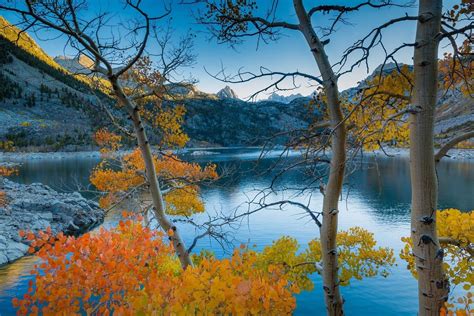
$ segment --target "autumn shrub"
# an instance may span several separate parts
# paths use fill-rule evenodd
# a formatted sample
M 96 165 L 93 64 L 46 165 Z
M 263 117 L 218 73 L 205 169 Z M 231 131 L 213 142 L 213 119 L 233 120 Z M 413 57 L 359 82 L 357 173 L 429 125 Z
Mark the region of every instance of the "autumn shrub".
M 38 233 L 20 233 L 31 242 L 31 251 L 38 250 L 37 254 L 41 260 L 31 272 L 35 277 L 23 299 L 13 301 L 20 315 L 92 314 L 105 315 L 111 313 L 118 315 L 230 315 L 290 315 L 296 306 L 294 294 L 313 288 L 312 273 L 319 272 L 321 252 L 318 239 L 313 240 L 305 251 L 299 251 L 300 246 L 294 238 L 282 237 L 259 252 L 244 245 L 234 251 L 230 258 L 217 259 L 208 250 L 192 256 L 194 264 L 183 271 L 167 238 L 173 234 L 172 230 L 166 234 L 146 227 L 141 221 L 126 219 L 111 231 L 103 228 L 96 233 L 88 233 L 80 237 L 52 236 L 50 230 Z M 386 276 L 386 270 L 394 263 L 393 252 L 387 248 L 377 248 L 372 234 L 361 228 L 354 228 L 340 234 L 338 241 L 340 251 L 339 262 L 343 267 L 344 285 L 348 285 L 350 280 L 379 275 Z
M 106 128 L 102 128 L 98 130 L 97 130 L 95 134 L 94 135 L 94 141 L 101 147 L 100 152 L 103 154 L 107 153 L 111 151 L 115 151 L 119 149 L 121 146 L 120 141 L 121 143 L 122 138 L 121 136 L 111 132 Z
M 213 180 L 217 178 L 216 165 L 212 164 L 202 167 L 196 163 L 191 163 L 183 161 L 173 154 L 166 153 L 161 155 L 154 155 L 154 161 L 155 169 L 158 176 L 165 189 L 164 199 L 167 207 L 166 210 L 168 214 L 189 216 L 196 213 L 200 213 L 204 212 L 204 205 L 199 195 L 200 189 L 197 184 L 203 181 Z M 99 202 L 102 208 L 108 208 L 119 200 L 120 195 L 134 189 L 141 187 L 146 183 L 145 170 L 145 164 L 141 155 L 140 151 L 137 149 L 132 152 L 123 156 L 113 162 L 105 160 L 100 163 L 93 171 L 90 177 L 90 181 L 96 188 L 104 193 Z
M 62 235 L 54 236 L 47 232 L 41 232 L 36 236 L 30 233 L 23 235 L 32 241 L 32 247 L 41 249 L 36 253 L 42 260 L 32 272 L 35 276 L 35 281 L 30 283 L 29 291 L 22 300 L 13 300 L 19 315 L 73 315 L 82 313 L 104 315 L 111 313 L 118 315 L 145 315 L 156 314 L 163 315 L 264 314 L 290 314 L 295 307 L 295 299 L 292 295 L 299 288 L 285 278 L 285 271 L 282 267 L 270 265 L 261 267 L 257 266 L 258 254 L 245 248 L 236 250 L 230 258 L 219 260 L 211 256 L 203 258 L 195 266 L 182 270 L 172 248 L 167 242 L 164 234 L 148 228 L 138 222 L 129 219 L 121 222 L 115 229 L 108 230 L 102 229 L 97 233 L 89 233 L 76 238 Z

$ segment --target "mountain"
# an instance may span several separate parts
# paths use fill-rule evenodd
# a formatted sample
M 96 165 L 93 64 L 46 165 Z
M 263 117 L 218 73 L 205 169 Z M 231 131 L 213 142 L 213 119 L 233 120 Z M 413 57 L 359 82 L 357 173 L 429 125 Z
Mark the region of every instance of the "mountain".
M 113 109 L 114 102 L 105 91 L 93 90 L 93 86 L 87 77 L 81 74 L 91 67 L 91 61 L 82 55 L 78 58 L 61 57 L 51 58 L 25 33 L 20 34 L 17 28 L 8 24 L 7 20 L 1 19 L 0 38 L 0 124 L 0 145 L 6 141 L 12 141 L 18 149 L 45 150 L 66 150 L 89 149 L 93 144 L 92 135 L 97 127 L 111 125 L 108 116 L 96 114 L 103 113 L 103 105 Z M 193 85 L 180 85 L 174 84 L 167 87 L 170 93 L 181 98 L 177 101 L 166 101 L 166 107 L 184 103 L 187 111 L 183 128 L 191 138 L 189 146 L 202 145 L 239 146 L 261 144 L 275 133 L 281 133 L 290 129 L 307 126 L 311 117 L 308 109 L 295 103 L 288 105 L 278 102 L 260 102 L 256 103 L 240 101 L 230 87 L 226 87 L 217 94 L 210 94 L 200 91 Z M 117 110 L 114 114 L 125 121 L 123 113 Z M 157 136 L 150 133 L 151 142 Z
M 294 100 L 298 98 L 304 98 L 304 96 L 303 95 L 299 93 L 295 94 L 290 94 L 292 95 L 286 96 L 280 95 L 274 92 L 268 97 L 268 99 L 266 100 L 271 101 L 279 102 L 287 104 Z
M 61 56 L 53 59 L 42 50 L 28 34 L 22 33 L 0 16 L 0 123 L 0 150 L 6 141 L 11 141 L 18 149 L 45 150 L 81 150 L 93 148 L 92 134 L 100 126 L 111 126 L 108 116 L 97 114 L 104 112 L 103 107 L 108 107 L 120 123 L 126 122 L 124 113 L 114 106 L 115 102 L 108 94 L 107 82 L 103 80 L 99 91 L 95 81 L 82 73 L 90 68 L 92 61 L 84 56 L 73 58 Z M 314 118 L 318 118 L 320 114 L 316 108 L 307 106 L 312 98 L 297 94 L 286 97 L 275 94 L 267 100 L 256 102 L 241 101 L 228 85 L 216 94 L 211 94 L 200 91 L 192 84 L 183 85 L 171 84 L 167 86 L 169 93 L 175 96 L 174 101 L 169 100 L 165 102 L 165 106 L 185 105 L 186 111 L 183 128 L 190 138 L 189 146 L 234 146 L 261 145 L 275 134 L 285 135 L 289 130 L 307 127 Z M 474 108 L 472 99 L 467 99 L 455 91 L 440 96 L 440 104 L 438 108 L 436 131 L 446 135 L 472 126 L 474 121 Z M 344 91 L 345 95 L 353 95 L 363 84 L 363 80 L 360 86 Z M 282 144 L 286 141 L 286 137 L 282 136 L 272 140 Z M 152 142 L 159 136 L 150 131 L 149 135 Z
M 227 86 L 222 89 L 216 94 L 219 99 L 239 99 L 236 93 L 228 86 Z
M 56 63 L 69 71 L 74 74 L 90 74 L 94 63 L 90 58 L 84 55 L 79 55 L 78 57 L 72 58 L 65 56 L 58 56 L 53 59 Z
M 192 84 L 187 83 L 181 84 L 183 83 L 179 84 L 168 84 L 166 87 L 167 92 L 175 98 L 189 99 L 200 98 L 214 99 L 218 99 L 217 95 L 206 93 L 199 90 Z

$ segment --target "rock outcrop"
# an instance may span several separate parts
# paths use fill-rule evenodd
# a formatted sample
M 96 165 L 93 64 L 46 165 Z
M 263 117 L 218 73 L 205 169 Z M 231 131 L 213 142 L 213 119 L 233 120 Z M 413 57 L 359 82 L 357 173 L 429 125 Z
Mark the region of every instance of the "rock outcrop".
M 226 87 L 222 89 L 216 94 L 218 98 L 223 99 L 238 99 L 238 97 L 236 93 L 228 86 L 226 86 Z
M 6 205 L 0 205 L 0 265 L 11 262 L 25 255 L 29 249 L 28 242 L 19 236 L 20 230 L 37 232 L 51 227 L 53 234 L 63 232 L 68 235 L 77 235 L 89 230 L 103 222 L 105 213 L 99 207 L 97 203 L 86 199 L 78 193 L 60 193 L 43 184 L 35 183 L 28 185 L 19 184 L 5 179 L 0 179 L 0 191 L 6 192 Z
M 71 58 L 67 56 L 58 56 L 54 58 L 54 61 L 60 65 L 74 74 L 92 74 L 92 69 L 94 65 L 94 61 L 85 55 L 81 55 L 74 57 L 76 58 Z

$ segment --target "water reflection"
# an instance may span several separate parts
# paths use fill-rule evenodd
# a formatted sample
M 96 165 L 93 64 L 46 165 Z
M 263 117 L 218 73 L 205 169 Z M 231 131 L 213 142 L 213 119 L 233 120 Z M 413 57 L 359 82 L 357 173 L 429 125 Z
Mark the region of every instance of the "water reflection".
M 349 177 L 343 196 L 349 199 L 341 203 L 340 224 L 342 230 L 355 225 L 363 226 L 373 232 L 381 245 L 393 247 L 397 253 L 401 246 L 400 237 L 409 235 L 409 215 L 410 193 L 408 160 L 399 158 L 387 159 L 378 158 L 360 162 L 361 167 Z M 217 149 L 215 155 L 201 156 L 186 155 L 186 157 L 204 164 L 210 161 L 216 162 L 221 170 L 238 170 L 211 186 L 203 188 L 202 192 L 208 212 L 230 211 L 246 202 L 252 191 L 267 187 L 272 178 L 272 174 L 261 174 L 274 163 L 278 156 L 277 152 L 256 164 L 259 154 L 256 149 L 237 149 L 229 150 Z M 346 301 L 346 307 L 350 314 L 359 315 L 375 315 L 416 314 L 416 283 L 406 269 L 404 262 L 398 261 L 398 266 L 394 267 L 388 279 L 378 278 L 367 281 L 355 282 L 342 290 Z M 250 242 L 260 248 L 268 244 L 282 235 L 290 235 L 296 237 L 302 245 L 319 235 L 315 224 L 305 218 L 301 219 L 300 210 L 289 208 L 285 211 L 267 210 L 256 214 L 242 223 L 236 233 L 239 242 Z M 89 183 L 89 172 L 98 163 L 98 158 L 79 158 L 70 157 L 63 159 L 49 159 L 24 162 L 20 169 L 20 173 L 12 179 L 22 183 L 42 182 L 63 191 L 74 190 L 78 184 L 85 186 Z M 457 161 L 445 161 L 438 166 L 439 184 L 440 191 L 439 200 L 440 207 L 452 207 L 471 210 L 474 206 L 471 184 L 474 178 L 473 163 Z M 29 279 L 28 275 L 34 261 L 32 256 L 0 268 L 0 315 L 9 315 L 14 313 L 10 303 L 12 297 L 18 297 L 25 293 Z M 298 306 L 296 314 L 303 315 L 324 314 L 324 304 L 319 276 L 314 276 L 315 290 L 298 296 Z M 305 178 L 303 167 L 285 174 L 279 183 L 279 187 L 295 187 L 301 185 Z M 220 256 L 225 255 L 221 247 L 211 240 L 202 239 L 196 249 L 211 248 Z M 310 206 L 315 210 L 321 210 L 322 198 L 321 194 L 313 194 Z M 111 226 L 119 220 L 121 214 L 112 212 L 106 217 L 106 225 Z M 194 237 L 194 229 L 183 228 L 184 239 L 189 242 Z M 296 158 L 294 152 L 289 160 Z M 278 195 L 271 198 L 276 200 Z

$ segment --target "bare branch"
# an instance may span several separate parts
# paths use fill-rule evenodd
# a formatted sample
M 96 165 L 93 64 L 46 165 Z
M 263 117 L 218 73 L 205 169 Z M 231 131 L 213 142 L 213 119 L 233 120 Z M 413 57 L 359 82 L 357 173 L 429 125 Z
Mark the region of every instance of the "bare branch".
M 474 137 L 474 131 L 472 131 L 460 135 L 455 137 L 443 145 L 438 151 L 435 155 L 435 162 L 438 163 L 441 159 L 447 155 L 448 151 L 454 147 L 461 142 L 469 139 Z

